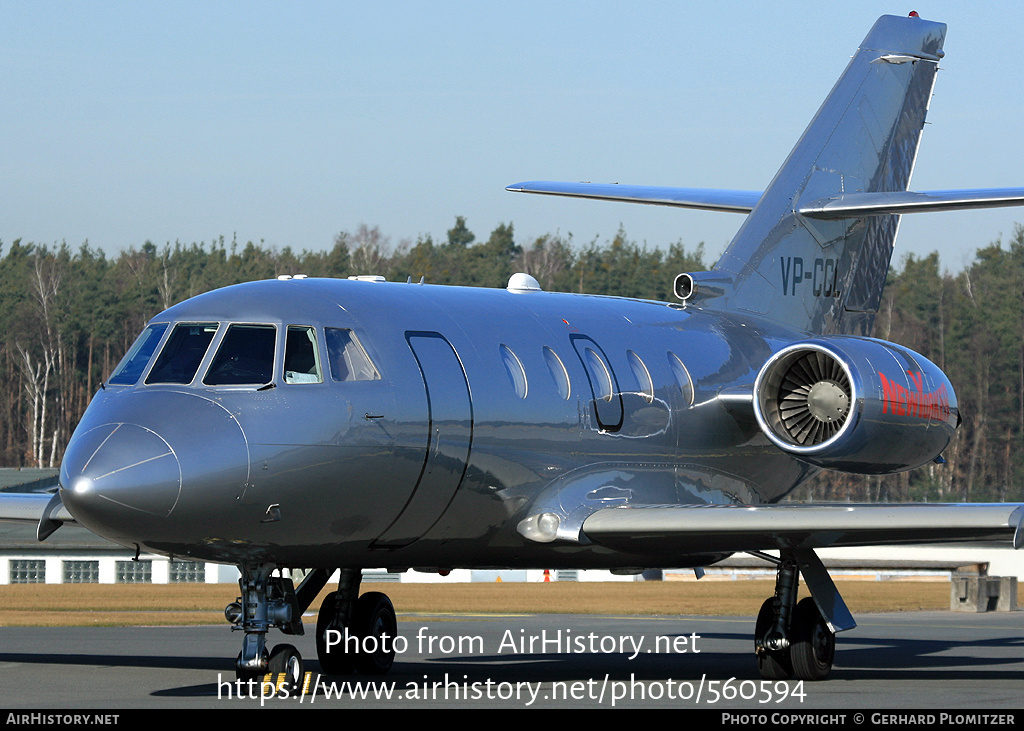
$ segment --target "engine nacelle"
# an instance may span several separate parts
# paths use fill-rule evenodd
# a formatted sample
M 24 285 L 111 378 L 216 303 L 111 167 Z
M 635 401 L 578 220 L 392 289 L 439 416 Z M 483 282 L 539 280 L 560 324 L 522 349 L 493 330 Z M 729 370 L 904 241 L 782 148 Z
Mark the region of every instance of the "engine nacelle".
M 754 411 L 760 427 L 775 445 L 800 459 L 819 466 L 856 473 L 881 474 L 907 470 L 925 464 L 940 455 L 953 437 L 960 419 L 953 387 L 939 368 L 919 354 L 895 344 L 875 339 L 838 336 L 817 338 L 793 344 L 774 354 L 760 370 L 754 386 Z

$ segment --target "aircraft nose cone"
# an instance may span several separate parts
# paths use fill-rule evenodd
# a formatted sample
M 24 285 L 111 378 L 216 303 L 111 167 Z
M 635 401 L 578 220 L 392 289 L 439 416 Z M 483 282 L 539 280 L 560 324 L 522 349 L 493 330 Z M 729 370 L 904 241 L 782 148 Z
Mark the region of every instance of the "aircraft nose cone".
M 62 499 L 77 519 L 87 523 L 91 520 L 103 522 L 103 517 L 111 514 L 140 513 L 162 518 L 168 516 L 179 499 L 182 482 L 181 469 L 177 458 L 167 441 L 150 429 L 127 423 L 104 424 L 76 437 L 68 447 L 62 467 Z
M 100 395 L 91 403 L 65 451 L 60 474 L 61 497 L 68 510 L 85 527 L 114 542 L 129 546 L 177 548 L 182 540 L 201 541 L 224 531 L 224 508 L 234 504 L 246 488 L 249 472 L 248 444 L 237 417 L 220 403 L 201 394 L 161 389 L 112 390 Z

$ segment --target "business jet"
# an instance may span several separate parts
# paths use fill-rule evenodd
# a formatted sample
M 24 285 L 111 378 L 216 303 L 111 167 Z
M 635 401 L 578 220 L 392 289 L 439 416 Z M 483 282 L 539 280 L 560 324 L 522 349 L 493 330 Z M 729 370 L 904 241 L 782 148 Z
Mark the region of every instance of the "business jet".
M 70 520 L 136 552 L 238 565 L 240 596 L 225 613 L 243 639 L 235 670 L 241 679 L 278 671 L 299 682 L 303 659 L 290 643 L 268 648 L 267 633 L 303 634 L 302 614 L 337 571 L 340 578 L 319 609 L 315 632 L 319 664 L 327 673 L 387 673 L 394 660 L 395 609 L 382 592 L 360 593 L 361 569 L 383 567 L 393 571 L 515 567 L 633 570 L 708 566 L 736 552 L 752 553 L 777 567 L 776 589 L 757 614 L 753 645 L 764 678 L 822 680 L 833 668 L 836 634 L 856 624 L 815 550 L 823 547 L 984 540 L 1024 543 L 1024 504 L 782 504 L 781 499 L 822 468 L 865 474 L 891 474 L 941 460 L 961 418 L 952 384 L 936 365 L 901 345 L 870 338 L 901 214 L 1024 204 L 1024 189 L 913 192 L 907 190 L 945 36 L 945 25 L 913 16 L 879 18 L 771 184 L 762 192 L 540 182 L 509 186 L 514 191 L 747 213 L 745 221 L 712 271 L 678 275 L 672 303 L 542 291 L 534 277 L 516 273 L 504 289 L 451 287 L 362 276 L 332 281 L 296 275 L 228 287 L 186 300 L 154 317 L 93 399 L 65 450 L 57 494 L 0 497 L 0 515 L 37 522 L 40 541 Z M 297 587 L 283 568 L 310 570 Z M 812 596 L 796 601 L 801 575 Z

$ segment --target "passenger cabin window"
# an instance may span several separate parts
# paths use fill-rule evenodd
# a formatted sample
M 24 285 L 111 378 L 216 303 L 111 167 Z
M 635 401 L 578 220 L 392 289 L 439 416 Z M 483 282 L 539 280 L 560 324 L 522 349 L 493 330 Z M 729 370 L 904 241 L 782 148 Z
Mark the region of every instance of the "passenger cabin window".
M 332 379 L 338 382 L 380 380 L 380 374 L 352 331 L 344 328 L 325 328 L 326 341 Z
M 233 324 L 228 327 L 217 353 L 203 381 L 207 385 L 267 384 L 272 380 L 276 335 L 276 328 L 272 325 Z
M 545 361 L 557 388 L 558 392 L 562 399 L 568 400 L 571 392 L 569 377 L 564 365 L 559 357 L 551 348 L 544 346 L 543 353 Z
M 627 354 L 627 360 L 634 375 L 637 380 L 639 388 L 639 392 L 646 402 L 651 403 L 654 397 L 654 389 L 652 380 L 649 372 L 642 360 L 634 351 L 628 349 Z
M 610 402 L 613 396 L 614 390 L 611 376 L 608 368 L 601 357 L 592 348 L 584 348 L 585 362 L 591 375 L 594 392 L 595 397 L 606 402 Z
M 149 325 L 137 339 L 129 351 L 108 380 L 109 384 L 126 385 L 132 385 L 136 383 L 148 364 L 163 334 L 168 326 L 167 322 Z
M 691 376 L 680 358 L 674 352 L 668 351 L 668 358 L 669 363 L 684 400 L 691 406 L 694 401 L 694 388 Z
M 518 358 L 508 346 L 500 344 L 500 353 L 507 375 L 518 397 L 522 399 L 526 398 L 528 390 L 528 384 L 524 368 Z
M 146 384 L 164 383 L 187 384 L 192 382 L 201 363 L 218 328 L 218 323 L 182 323 L 175 326 L 149 374 L 146 380 Z
M 301 326 L 288 326 L 287 331 L 284 365 L 284 380 L 286 384 L 317 383 L 322 382 L 320 362 L 315 330 L 313 327 Z

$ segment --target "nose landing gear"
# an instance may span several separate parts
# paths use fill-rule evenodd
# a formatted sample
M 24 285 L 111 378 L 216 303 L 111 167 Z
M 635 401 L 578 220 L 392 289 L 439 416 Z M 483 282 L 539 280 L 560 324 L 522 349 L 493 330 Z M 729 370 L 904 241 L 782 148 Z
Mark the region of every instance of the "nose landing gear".
M 301 656 L 293 645 L 281 645 L 268 652 L 266 646 L 266 632 L 276 626 L 285 634 L 304 635 L 301 619 L 302 608 L 296 595 L 291 579 L 271 575 L 277 567 L 273 564 L 241 564 L 239 584 L 241 597 L 225 609 L 225 615 L 233 624 L 232 629 L 245 631 L 242 648 L 236 660 L 236 679 L 250 680 L 269 673 L 276 675 L 282 674 L 292 690 L 301 684 L 304 674 Z
M 268 651 L 266 644 L 266 632 L 275 627 L 288 635 L 304 635 L 301 617 L 334 572 L 328 569 L 317 569 L 307 574 L 298 588 L 294 588 L 291 579 L 272 575 L 277 568 L 275 564 L 241 564 L 239 585 L 241 596 L 224 610 L 233 630 L 244 631 L 243 646 L 235 662 L 237 679 L 247 681 L 271 673 L 275 683 L 283 680 L 292 692 L 303 684 L 305 672 L 300 652 L 290 644 L 279 645 Z M 316 637 L 317 657 L 326 674 L 347 674 L 355 671 L 371 675 L 386 674 L 394 662 L 397 625 L 394 608 L 389 598 L 381 592 L 370 592 L 358 597 L 361 580 L 361 569 L 341 569 L 338 590 L 327 595 L 321 606 L 317 620 Z

